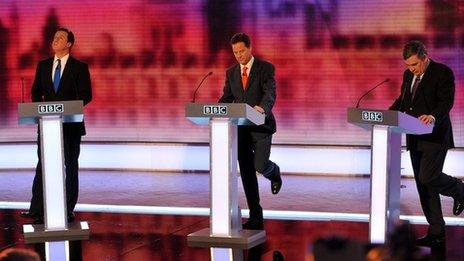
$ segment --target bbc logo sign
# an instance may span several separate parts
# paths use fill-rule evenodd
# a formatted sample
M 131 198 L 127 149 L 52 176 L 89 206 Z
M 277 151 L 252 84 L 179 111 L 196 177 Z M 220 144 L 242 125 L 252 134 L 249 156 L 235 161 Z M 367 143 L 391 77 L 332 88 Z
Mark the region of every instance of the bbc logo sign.
M 227 115 L 227 106 L 213 105 L 207 105 L 203 107 L 203 114 L 208 115 Z
M 39 105 L 38 108 L 38 113 L 41 114 L 52 114 L 63 113 L 64 111 L 64 105 L 62 104 L 48 104 L 44 105 Z
M 362 120 L 365 121 L 379 122 L 383 122 L 383 114 L 382 112 L 370 111 L 362 111 Z

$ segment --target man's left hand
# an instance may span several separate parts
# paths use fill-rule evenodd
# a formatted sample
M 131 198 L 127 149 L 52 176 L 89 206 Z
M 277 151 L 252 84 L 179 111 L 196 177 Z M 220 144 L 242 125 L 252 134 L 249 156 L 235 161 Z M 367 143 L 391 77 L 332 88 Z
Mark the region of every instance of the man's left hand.
M 262 114 L 266 113 L 265 112 L 263 108 L 257 105 L 253 107 L 255 108 L 254 109 L 261 113 Z
M 433 116 L 431 115 L 421 115 L 418 119 L 424 124 L 433 124 L 435 120 Z

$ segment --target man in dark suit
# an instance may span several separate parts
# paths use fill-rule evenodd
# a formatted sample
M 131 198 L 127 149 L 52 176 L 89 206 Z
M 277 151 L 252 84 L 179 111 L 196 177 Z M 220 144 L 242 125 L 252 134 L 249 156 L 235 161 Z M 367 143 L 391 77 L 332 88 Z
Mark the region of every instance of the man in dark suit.
M 276 89 L 274 75 L 274 66 L 270 63 L 253 57 L 251 53 L 251 42 L 249 37 L 244 33 L 237 33 L 231 39 L 230 43 L 235 57 L 239 63 L 229 68 L 226 72 L 226 78 L 222 96 L 219 100 L 220 103 L 246 103 L 261 113 L 265 115 L 265 124 L 258 126 L 238 126 L 238 158 L 240 169 L 241 178 L 250 212 L 249 220 L 243 224 L 243 229 L 250 229 L 263 230 L 263 211 L 260 205 L 259 191 L 256 172 L 260 173 L 265 177 L 271 181 L 271 192 L 276 195 L 280 190 L 282 183 L 279 166 L 273 162 L 269 160 L 272 139 L 272 135 L 276 132 L 276 122 L 272 110 L 276 97 Z
M 449 67 L 429 59 L 426 48 L 422 42 L 416 41 L 410 41 L 404 46 L 403 57 L 407 68 L 403 75 L 403 82 L 400 95 L 389 109 L 401 111 L 418 118 L 424 124 L 434 124 L 432 134 L 406 136 L 407 148 L 410 152 L 414 175 L 423 211 L 429 225 L 428 232 L 424 237 L 417 239 L 417 245 L 432 247 L 445 245 L 445 223 L 443 217 L 439 194 L 454 198 L 453 215 L 460 215 L 464 208 L 464 186 L 461 180 L 450 176 L 442 172 L 447 150 L 454 147 L 452 128 L 449 114 L 454 102 L 455 85 L 453 72 Z
M 74 34 L 66 28 L 59 28 L 56 32 L 52 44 L 52 48 L 55 54 L 53 57 L 40 61 L 37 67 L 35 77 L 31 91 L 32 102 L 75 100 L 83 100 L 85 106 L 92 98 L 91 82 L 89 70 L 87 64 L 76 59 L 69 54 L 75 41 Z M 77 123 L 63 123 L 63 138 L 66 178 L 66 193 L 67 201 L 68 221 L 72 222 L 74 219 L 74 215 L 73 211 L 78 199 L 78 159 L 80 152 L 81 137 L 85 134 L 85 127 L 83 122 Z M 30 217 L 35 219 L 35 223 L 43 223 L 43 201 L 42 172 L 40 142 L 40 138 L 38 138 L 38 161 L 32 189 L 32 197 L 29 211 L 20 214 L 24 217 Z

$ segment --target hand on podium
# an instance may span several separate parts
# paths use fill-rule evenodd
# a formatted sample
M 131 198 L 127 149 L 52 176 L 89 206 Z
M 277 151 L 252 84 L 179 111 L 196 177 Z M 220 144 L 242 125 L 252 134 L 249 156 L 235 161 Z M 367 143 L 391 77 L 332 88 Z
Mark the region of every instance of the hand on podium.
M 417 118 L 422 122 L 422 123 L 427 125 L 428 124 L 434 124 L 435 120 L 435 118 L 431 115 L 422 115 Z
M 265 112 L 263 108 L 257 105 L 255 105 L 254 108 L 256 110 L 262 114 L 266 113 Z

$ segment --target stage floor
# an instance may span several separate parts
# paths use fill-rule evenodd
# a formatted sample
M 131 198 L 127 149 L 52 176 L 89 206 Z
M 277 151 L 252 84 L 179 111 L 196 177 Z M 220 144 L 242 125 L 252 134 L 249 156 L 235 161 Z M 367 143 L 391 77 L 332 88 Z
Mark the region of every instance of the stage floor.
M 186 236 L 209 225 L 209 218 L 205 216 L 130 214 L 93 212 L 77 212 L 78 220 L 89 221 L 91 232 L 91 239 L 75 245 L 73 255 L 88 260 L 211 260 L 210 249 L 188 247 Z M 179 207 L 205 208 L 209 207 L 209 175 L 204 173 L 171 173 L 104 171 L 81 171 L 79 204 L 126 205 L 138 206 Z M 272 195 L 269 181 L 260 176 L 259 180 L 262 206 L 265 210 L 318 212 L 331 213 L 348 213 L 367 214 L 369 210 L 369 190 L 370 182 L 368 177 L 331 176 L 314 175 L 308 176 L 283 174 L 284 185 L 279 195 Z M 368 222 L 316 221 L 292 220 L 292 216 L 281 220 L 266 218 L 265 225 L 267 240 L 265 244 L 243 252 L 244 260 L 274 260 L 281 255 L 287 260 L 306 260 L 311 253 L 312 245 L 317 238 L 335 235 L 346 237 L 364 244 L 368 242 Z M 10 202 L 25 205 L 30 200 L 33 171 L 0 171 L 0 202 Z M 13 246 L 35 248 L 31 245 L 25 245 L 22 234 L 22 225 L 29 221 L 19 218 L 19 209 L 2 209 L 0 213 L 1 228 L 0 249 Z M 464 260 L 464 226 L 447 226 L 447 247 L 445 252 L 437 252 L 440 258 L 445 255 L 451 260 Z M 401 193 L 401 215 L 422 215 L 415 186 L 414 179 L 403 179 Z M 442 197 L 444 215 L 451 218 L 452 199 Z M 242 208 L 246 208 L 245 198 L 239 181 L 239 203 Z M 418 235 L 424 234 L 426 229 L 425 225 L 413 225 Z
M 211 260 L 210 249 L 188 247 L 186 236 L 209 225 L 209 218 L 205 216 L 130 214 L 93 212 L 76 212 L 77 219 L 90 222 L 91 240 L 74 244 L 73 256 L 89 260 Z M 207 208 L 209 204 L 209 174 L 102 171 L 80 171 L 80 204 L 129 205 Z M 356 213 L 367 214 L 369 206 L 369 178 L 363 177 L 283 175 L 284 184 L 279 195 L 271 195 L 270 184 L 266 179 L 259 177 L 262 207 L 266 210 L 287 210 L 338 213 Z M 355 240 L 365 245 L 368 241 L 368 222 L 323 221 L 277 220 L 268 218 L 264 221 L 267 237 L 266 243 L 251 250 L 243 251 L 244 260 L 283 260 L 275 257 L 283 256 L 285 260 L 307 260 L 312 250 L 312 245 L 317 238 L 335 235 Z M 33 171 L 0 171 L 0 202 L 29 202 Z M 1 209 L 0 213 L 1 227 L 0 250 L 14 246 L 34 249 L 34 245 L 25 245 L 22 233 L 22 225 L 29 221 L 19 218 L 19 209 Z M 447 247 L 444 252 L 436 252 L 440 261 L 445 254 L 448 260 L 464 260 L 464 226 L 447 226 Z M 413 179 L 403 179 L 401 194 L 401 215 L 422 215 Z M 452 199 L 443 198 L 443 208 L 445 216 L 451 217 Z M 239 201 L 242 208 L 246 208 L 242 187 L 240 183 L 239 188 Z M 423 225 L 414 225 L 413 228 L 418 235 L 424 234 L 427 228 Z M 423 253 L 430 250 L 422 248 Z
M 205 208 L 209 207 L 209 175 L 204 173 L 178 173 L 107 171 L 80 171 L 79 180 L 80 184 L 79 203 L 84 204 L 155 206 L 182 207 L 192 207 Z M 260 189 L 261 205 L 266 210 L 282 210 L 345 213 L 369 213 L 370 178 L 366 177 L 340 176 L 321 176 L 287 175 L 283 174 L 283 187 L 278 195 L 273 195 L 270 190 L 270 182 L 261 176 L 258 177 Z M 0 171 L 0 202 L 30 202 L 33 171 Z M 402 179 L 400 215 L 422 215 L 414 179 Z M 453 199 L 446 197 L 442 197 L 442 205 L 444 216 L 453 217 L 452 212 Z M 243 210 L 247 208 L 242 186 L 239 179 L 239 204 Z
M 91 235 L 89 241 L 73 242 L 71 250 L 74 260 L 128 260 L 152 260 L 193 261 L 211 260 L 210 248 L 196 248 L 187 246 L 187 235 L 208 226 L 208 217 L 188 216 L 95 213 L 82 212 L 77 214 L 78 219 L 88 221 L 90 225 Z M 364 244 L 368 239 L 368 222 L 301 221 L 265 220 L 265 227 L 268 240 L 263 244 L 250 250 L 237 250 L 244 260 L 308 260 L 312 252 L 312 245 L 316 239 L 335 235 Z M 25 245 L 20 227 L 28 220 L 20 219 L 18 210 L 0 210 L 0 218 L 2 226 L 0 233 L 0 250 L 11 247 L 39 249 L 39 245 Z M 447 260 L 464 260 L 464 250 L 461 245 L 464 240 L 464 227 L 451 226 L 447 228 L 447 247 L 442 251 L 435 251 L 436 260 L 446 260 L 442 258 L 447 255 Z M 425 232 L 426 227 L 422 225 L 412 226 L 418 235 Z M 421 253 L 431 253 L 430 249 L 422 248 Z

